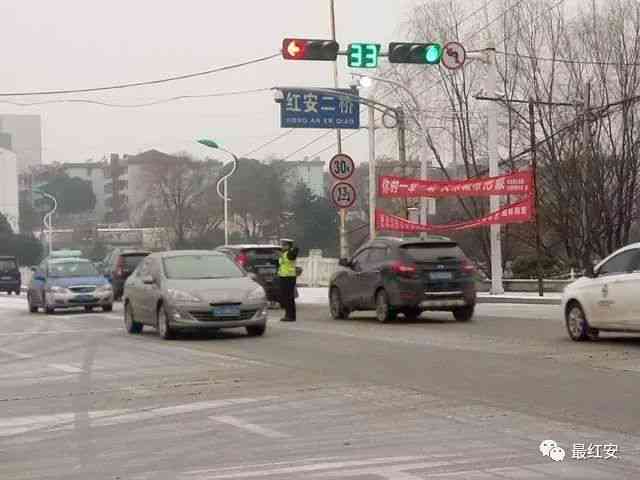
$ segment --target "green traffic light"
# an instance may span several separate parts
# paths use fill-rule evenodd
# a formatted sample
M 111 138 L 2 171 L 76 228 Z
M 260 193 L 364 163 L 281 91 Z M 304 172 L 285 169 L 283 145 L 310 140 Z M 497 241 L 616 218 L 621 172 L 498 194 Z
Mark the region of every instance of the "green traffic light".
M 425 52 L 425 60 L 427 64 L 439 64 L 441 60 L 443 52 L 443 47 L 439 44 L 434 43 L 426 46 Z

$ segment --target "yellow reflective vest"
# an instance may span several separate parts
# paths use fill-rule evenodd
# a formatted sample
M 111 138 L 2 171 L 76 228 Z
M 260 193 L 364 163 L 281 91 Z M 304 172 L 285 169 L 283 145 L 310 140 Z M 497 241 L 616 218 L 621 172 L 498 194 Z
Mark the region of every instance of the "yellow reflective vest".
M 296 277 L 296 260 L 290 260 L 288 257 L 289 250 L 284 250 L 281 255 L 279 259 L 279 263 L 278 276 L 281 277 Z

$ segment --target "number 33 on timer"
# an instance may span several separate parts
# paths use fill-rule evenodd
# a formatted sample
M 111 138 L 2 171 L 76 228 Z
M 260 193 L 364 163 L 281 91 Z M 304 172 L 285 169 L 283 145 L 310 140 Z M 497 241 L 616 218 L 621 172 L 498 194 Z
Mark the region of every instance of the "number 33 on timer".
M 380 44 L 366 43 L 355 43 L 349 45 L 348 52 L 348 66 L 355 68 L 377 68 L 381 46 Z

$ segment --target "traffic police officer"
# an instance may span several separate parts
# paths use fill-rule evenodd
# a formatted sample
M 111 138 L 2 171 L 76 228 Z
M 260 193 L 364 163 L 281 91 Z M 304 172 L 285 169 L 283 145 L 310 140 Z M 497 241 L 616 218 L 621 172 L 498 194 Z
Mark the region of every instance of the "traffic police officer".
M 296 321 L 296 307 L 295 303 L 296 281 L 297 274 L 296 261 L 299 252 L 298 247 L 294 246 L 294 241 L 290 239 L 281 239 L 282 252 L 279 259 L 279 264 L 278 273 L 281 298 L 281 304 L 285 311 L 285 316 L 280 321 Z

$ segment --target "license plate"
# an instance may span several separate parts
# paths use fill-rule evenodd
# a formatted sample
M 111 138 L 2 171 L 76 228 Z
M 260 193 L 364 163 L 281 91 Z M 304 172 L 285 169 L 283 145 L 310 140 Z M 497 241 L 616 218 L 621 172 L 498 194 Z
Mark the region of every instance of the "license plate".
M 81 302 L 90 302 L 94 301 L 94 297 L 90 295 L 77 295 L 75 299 Z
M 228 305 L 230 306 L 224 306 L 214 307 L 212 310 L 212 314 L 217 317 L 240 317 L 240 306 Z
M 450 280 L 454 277 L 453 276 L 451 272 L 430 272 L 429 276 L 431 280 Z
M 5 276 L 3 277 L 0 278 L 2 280 L 12 280 L 12 277 Z

